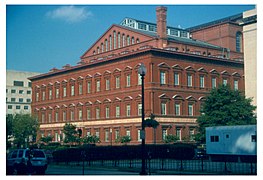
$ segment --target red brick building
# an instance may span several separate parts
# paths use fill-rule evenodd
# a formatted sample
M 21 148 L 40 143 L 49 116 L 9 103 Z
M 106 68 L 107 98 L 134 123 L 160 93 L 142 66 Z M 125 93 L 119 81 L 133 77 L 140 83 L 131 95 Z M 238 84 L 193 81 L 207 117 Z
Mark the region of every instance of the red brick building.
M 54 136 L 54 141 L 63 141 L 62 129 L 65 123 L 69 122 L 82 129 L 84 135 L 98 135 L 102 144 L 115 144 L 115 140 L 118 136 L 131 135 L 131 144 L 140 143 L 141 115 L 141 81 L 138 72 L 139 63 L 144 63 L 147 69 L 145 80 L 145 109 L 146 119 L 152 112 L 160 124 L 156 130 L 156 135 L 152 128 L 146 128 L 146 143 L 162 143 L 166 134 L 176 134 L 180 140 L 191 140 L 197 126 L 196 122 L 204 98 L 212 88 L 224 83 L 228 83 L 235 89 L 244 90 L 244 66 L 242 61 L 232 60 L 238 56 L 239 60 L 243 54 L 239 52 L 232 52 L 232 44 L 228 47 L 222 47 L 190 38 L 189 31 L 166 26 L 166 7 L 158 7 L 156 11 L 157 17 L 157 24 L 150 23 L 127 18 L 119 25 L 113 25 L 84 53 L 76 66 L 67 65 L 60 69 L 53 68 L 50 72 L 30 78 L 33 90 L 32 112 L 39 118 L 41 134 Z M 236 31 L 240 30 L 237 25 Z

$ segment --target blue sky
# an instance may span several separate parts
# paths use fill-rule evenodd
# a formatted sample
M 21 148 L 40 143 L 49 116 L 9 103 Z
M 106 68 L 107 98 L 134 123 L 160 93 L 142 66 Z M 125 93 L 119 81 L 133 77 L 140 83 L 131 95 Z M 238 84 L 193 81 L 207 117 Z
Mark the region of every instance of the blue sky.
M 88 5 L 84 6 L 76 5 L 65 6 L 59 5 L 7 5 L 6 10 L 6 53 L 7 59 L 6 64 L 6 68 L 15 70 L 39 72 L 44 73 L 55 67 L 60 69 L 63 65 L 68 64 L 75 65 L 80 60 L 80 56 L 113 24 L 119 24 L 123 18 L 128 17 L 155 23 L 156 19 L 155 11 L 156 5 Z M 247 10 L 253 9 L 255 5 L 164 5 L 168 8 L 167 15 L 167 25 L 177 27 L 186 28 L 215 20 L 240 13 Z

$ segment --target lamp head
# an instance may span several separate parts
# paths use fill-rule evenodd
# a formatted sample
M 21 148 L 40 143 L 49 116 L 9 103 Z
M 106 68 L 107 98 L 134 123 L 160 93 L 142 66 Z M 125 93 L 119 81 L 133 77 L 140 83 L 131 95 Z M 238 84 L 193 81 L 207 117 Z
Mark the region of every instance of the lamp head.
M 147 71 L 145 66 L 142 62 L 138 70 L 138 73 L 142 76 L 144 76 L 145 75 Z

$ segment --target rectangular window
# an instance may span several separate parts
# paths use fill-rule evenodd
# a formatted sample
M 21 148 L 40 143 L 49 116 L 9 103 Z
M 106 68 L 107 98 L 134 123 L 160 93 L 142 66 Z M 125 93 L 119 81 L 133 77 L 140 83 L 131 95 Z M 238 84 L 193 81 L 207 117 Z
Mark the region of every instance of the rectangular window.
M 141 131 L 142 130 L 138 129 L 137 134 L 138 139 L 136 140 L 141 141 L 142 141 L 141 136 Z
M 82 95 L 83 93 L 83 85 L 81 84 L 80 83 L 78 87 L 79 91 L 79 95 Z
M 194 129 L 190 128 L 189 133 L 190 141 L 193 141 L 194 139 Z
M 131 107 L 129 103 L 127 106 L 126 104 L 126 116 L 129 117 L 130 117 L 131 113 Z
M 193 116 L 193 104 L 188 104 L 188 114 L 189 116 Z
M 32 82 L 28 82 L 28 87 L 32 87 Z
M 26 99 L 26 102 L 29 103 L 31 102 L 31 99 L 27 98 L 29 99 Z
M 59 98 L 59 88 L 56 88 L 56 98 Z
M 212 88 L 216 88 L 216 78 L 214 76 L 212 79 Z
M 18 104 L 16 107 L 16 109 L 20 109 L 21 108 Z
M 16 90 L 15 89 L 11 89 L 11 93 L 16 93 Z
M 52 98 L 52 89 L 49 89 L 49 100 L 53 99 Z
M 176 128 L 176 135 L 179 141 L 180 140 L 181 141 L 182 140 L 181 135 L 181 128 Z
M 142 104 L 140 102 L 138 105 L 138 116 L 141 116 L 142 114 Z
M 19 102 L 22 103 L 23 102 L 23 98 L 19 98 Z
M 204 88 L 205 87 L 204 82 L 204 76 L 200 76 L 200 88 Z
M 66 97 L 67 95 L 67 90 L 66 86 L 64 87 L 63 88 L 63 97 Z
M 73 85 L 71 85 L 71 96 L 74 96 L 75 92 L 75 86 Z
M 120 88 L 120 77 L 118 76 L 114 79 L 116 79 L 116 89 Z
M 219 136 L 210 136 L 210 142 L 219 142 Z
M 120 131 L 119 130 L 115 130 L 115 140 L 119 138 L 120 135 Z
M 167 129 L 162 129 L 162 140 L 166 140 L 165 139 L 167 135 Z
M 15 102 L 16 100 L 16 98 L 11 98 L 11 102 Z
M 24 110 L 28 110 L 29 108 L 29 106 L 25 105 L 24 108 Z
M 79 113 L 79 120 L 82 120 L 82 110 L 80 108 Z
M 174 73 L 174 85 L 179 85 L 179 74 L 178 73 Z
M 91 82 L 89 82 L 91 81 L 87 82 L 87 93 L 91 93 Z
M 116 116 L 117 118 L 120 117 L 120 106 L 116 106 Z
M 257 142 L 256 135 L 251 135 L 251 142 Z
M 130 87 L 131 84 L 130 80 L 131 82 L 131 75 L 129 73 L 126 77 L 126 87 Z
M 131 132 L 128 128 L 128 130 L 126 130 L 126 135 L 131 137 Z
M 48 115 L 48 122 L 51 123 L 52 121 L 52 117 L 50 112 Z
M 161 103 L 161 115 L 166 115 L 166 103 Z
M 96 119 L 100 119 L 100 110 L 97 106 L 96 111 Z
M 187 85 L 188 87 L 192 87 L 192 75 L 191 74 L 187 74 Z
M 12 109 L 12 105 L 8 105 L 8 109 Z
M 238 90 L 238 80 L 234 80 L 234 90 Z
M 100 92 L 100 80 L 97 80 L 96 83 L 96 92 Z
M 99 130 L 96 130 L 95 135 L 95 136 L 99 138 L 100 136 Z
M 141 85 L 142 83 L 142 79 L 140 74 L 138 74 L 138 85 Z
M 55 112 L 55 122 L 58 122 L 58 117 L 59 119 L 58 115 L 59 117 L 59 113 L 57 112 Z
M 109 90 L 110 90 L 110 80 L 108 79 L 105 80 L 106 88 L 104 89 Z
M 105 115 L 107 119 L 110 117 L 110 111 L 109 107 L 106 107 L 105 110 Z
M 43 102 L 45 100 L 45 96 L 46 94 L 44 90 L 42 93 L 42 98 Z
M 14 82 L 14 86 L 18 86 L 23 87 L 24 86 L 24 82 L 22 81 L 14 81 L 13 84 Z
M 91 111 L 88 107 L 87 112 L 87 119 L 90 120 L 91 118 Z
M 176 116 L 180 116 L 180 104 L 176 103 L 175 106 L 175 114 Z
M 40 101 L 39 100 L 39 93 L 37 91 L 36 96 L 36 102 Z
M 66 111 L 63 111 L 63 121 L 66 121 Z
M 223 79 L 223 85 L 225 85 L 226 87 L 227 83 L 227 79 Z
M 45 113 L 42 113 L 41 116 L 41 120 L 43 124 L 45 121 Z
M 31 91 L 29 90 L 27 90 L 27 94 L 31 94 Z
M 166 72 L 162 71 L 160 73 L 160 81 L 161 85 L 162 85 L 166 84 L 166 80 L 165 73 Z
M 19 90 L 19 94 L 23 94 L 24 92 L 24 90 Z
M 73 121 L 74 121 L 74 110 L 71 110 L 70 113 L 70 120 Z
M 105 131 L 105 142 L 109 142 L 109 130 L 107 128 Z

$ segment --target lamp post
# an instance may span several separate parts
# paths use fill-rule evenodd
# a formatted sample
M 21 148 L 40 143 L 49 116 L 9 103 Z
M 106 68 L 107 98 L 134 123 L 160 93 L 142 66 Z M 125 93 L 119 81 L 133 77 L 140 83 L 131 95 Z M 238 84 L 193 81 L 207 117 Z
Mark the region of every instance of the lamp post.
M 145 116 L 144 107 L 144 79 L 146 72 L 146 68 L 144 64 L 142 62 L 138 70 L 138 74 L 140 74 L 142 82 L 141 83 L 142 102 L 142 122 L 141 127 L 142 125 L 141 134 L 140 134 L 142 141 L 141 147 L 142 153 L 142 168 L 140 174 L 141 175 L 146 175 L 147 173 L 146 174 L 145 163 L 145 127 L 144 120 Z
M 112 147 L 112 128 L 110 128 L 110 143 Z

